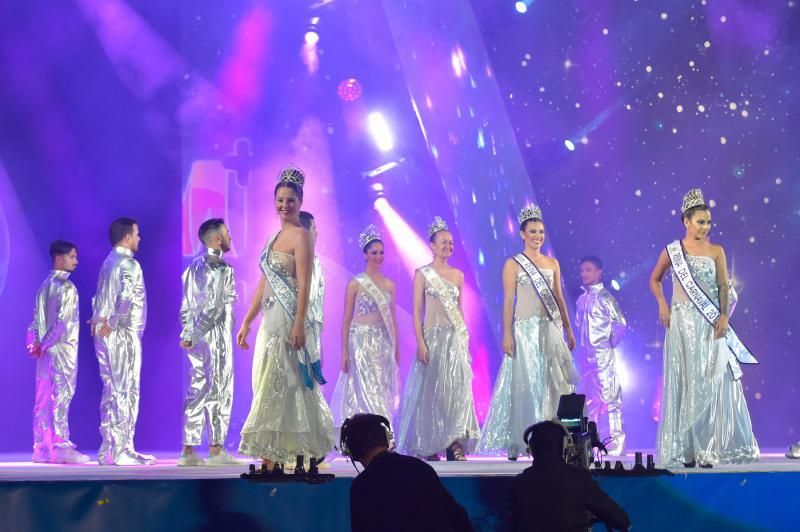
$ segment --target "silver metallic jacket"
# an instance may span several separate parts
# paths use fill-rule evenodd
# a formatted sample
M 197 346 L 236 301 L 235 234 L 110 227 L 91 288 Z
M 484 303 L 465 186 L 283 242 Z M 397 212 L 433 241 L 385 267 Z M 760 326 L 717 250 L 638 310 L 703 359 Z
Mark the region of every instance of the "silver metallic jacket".
M 113 329 L 120 327 L 135 333 L 140 337 L 145 327 L 147 314 L 145 287 L 141 268 L 138 262 L 134 259 L 131 251 L 122 247 L 115 247 L 109 254 L 102 265 L 98 280 L 97 292 L 92 301 L 93 313 L 92 321 L 95 325 L 103 318 L 107 319 L 109 326 Z
M 69 272 L 53 269 L 37 291 L 33 321 L 28 330 L 28 349 L 38 342 L 44 354 L 37 358 L 36 377 L 36 390 L 33 417 L 34 451 L 41 459 L 55 447 L 74 448 L 69 436 L 68 417 L 69 405 L 74 395 L 77 375 L 79 322 L 78 293 L 73 283 L 68 280 Z
M 101 267 L 96 294 L 92 301 L 95 347 L 103 388 L 100 407 L 101 423 L 101 446 L 98 452 L 98 462 L 102 465 L 118 465 L 149 464 L 155 461 L 152 456 L 141 455 L 134 450 L 133 441 L 136 421 L 138 417 L 141 363 L 141 338 L 146 322 L 146 295 L 141 267 L 130 250 L 116 246 L 109 254 Z M 102 338 L 97 335 L 103 320 L 107 321 L 112 330 L 108 336 Z
M 603 282 L 583 288 L 584 292 L 577 300 L 576 318 L 580 334 L 578 340 L 578 345 L 581 350 L 596 352 L 613 348 L 621 341 L 625 334 L 627 329 L 626 321 L 615 298 L 604 287 Z
M 188 353 L 190 368 L 186 398 L 184 403 L 183 444 L 194 446 L 201 443 L 206 415 L 209 421 L 209 445 L 224 445 L 228 432 L 233 396 L 233 340 L 234 318 L 233 305 L 237 298 L 233 268 L 222 258 L 223 252 L 209 248 L 206 253 L 195 258 L 183 273 L 183 296 L 181 308 L 181 340 L 193 344 Z
M 79 327 L 78 296 L 77 289 L 69 279 L 70 272 L 58 270 L 52 270 L 40 287 L 36 297 L 34 312 L 34 318 L 28 330 L 28 344 L 39 343 L 44 352 L 56 345 L 61 349 L 77 354 Z

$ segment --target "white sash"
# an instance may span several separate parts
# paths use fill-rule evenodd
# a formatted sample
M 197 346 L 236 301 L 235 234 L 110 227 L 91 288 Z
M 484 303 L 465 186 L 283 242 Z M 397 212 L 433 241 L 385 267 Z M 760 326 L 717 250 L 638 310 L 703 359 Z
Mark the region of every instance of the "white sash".
M 262 252 L 259 262 L 262 271 L 273 292 L 290 319 L 294 320 L 297 310 L 297 303 L 296 290 L 290 286 L 286 280 L 271 268 L 268 259 L 275 241 L 279 233 L 275 233 L 270 239 Z M 327 383 L 322 376 L 318 350 L 314 349 L 310 350 L 305 346 L 300 350 L 295 352 L 297 357 L 301 375 L 305 386 L 313 390 L 314 380 L 321 384 Z M 304 327 L 307 333 L 312 332 L 306 339 L 306 345 L 310 342 L 317 344 L 316 331 L 306 314 L 304 318 Z
M 454 326 L 456 331 L 456 336 L 462 348 L 470 360 L 469 341 L 469 335 L 467 329 L 457 298 L 450 297 L 447 293 L 445 282 L 431 266 L 425 266 L 419 269 L 419 270 L 438 295 L 444 307 L 449 319 Z
M 694 279 L 692 272 L 685 257 L 683 247 L 680 241 L 676 240 L 666 246 L 672 268 L 684 291 L 700 313 L 713 326 L 721 314 L 717 306 Z M 757 360 L 739 339 L 730 323 L 725 338 L 726 345 L 741 364 L 758 364 Z
M 563 329 L 563 320 L 553 292 L 542 274 L 536 266 L 524 253 L 519 253 L 514 256 L 515 261 L 519 264 L 530 278 L 534 287 L 551 319 L 559 328 Z
M 391 311 L 389 302 L 383 291 L 379 289 L 375 283 L 364 273 L 360 273 L 354 277 L 363 290 L 375 301 L 385 327 L 389 335 L 391 342 L 391 352 L 393 358 L 396 348 L 396 334 L 391 316 Z

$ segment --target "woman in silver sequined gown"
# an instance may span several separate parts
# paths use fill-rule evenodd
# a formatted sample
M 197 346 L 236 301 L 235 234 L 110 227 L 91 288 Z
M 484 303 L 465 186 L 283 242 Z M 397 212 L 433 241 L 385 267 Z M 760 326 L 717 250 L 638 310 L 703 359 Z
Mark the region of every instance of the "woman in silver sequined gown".
M 395 284 L 381 274 L 380 270 L 384 260 L 384 245 L 376 232 L 369 233 L 369 228 L 363 235 L 370 239 L 362 247 L 367 264 L 365 271 L 351 280 L 347 286 L 343 325 L 341 372 L 331 401 L 335 427 L 340 428 L 345 419 L 357 413 L 371 413 L 383 416 L 388 420 L 392 420 L 398 389 L 398 355 L 396 331 L 395 296 Z
M 560 396 L 573 392 L 578 376 L 570 351 L 574 348 L 575 341 L 561 291 L 560 268 L 557 260 L 541 253 L 545 237 L 544 225 L 538 217 L 521 221 L 520 233 L 525 245 L 523 253 L 537 266 L 555 296 L 564 324 L 557 324 L 551 319 L 528 274 L 512 257 L 507 260 L 503 270 L 504 297 L 503 318 L 504 333 L 503 348 L 506 355 L 497 376 L 491 403 L 477 452 L 481 454 L 506 454 L 513 461 L 525 448 L 523 432 L 529 425 L 555 417 Z
M 282 180 L 276 189 L 276 207 L 281 220 L 281 230 L 261 256 L 262 275 L 254 299 L 237 336 L 237 343 L 247 350 L 247 338 L 251 323 L 263 309 L 263 315 L 256 339 L 252 372 L 253 398 L 249 414 L 241 432 L 242 438 L 238 451 L 244 455 L 261 458 L 266 467 L 298 457 L 298 465 L 302 467 L 302 456 L 314 458 L 324 457 L 333 447 L 333 422 L 330 410 L 317 383 L 313 381 L 311 388 L 305 383 L 297 357 L 312 332 L 305 317 L 308 309 L 312 254 L 308 232 L 300 226 L 298 215 L 302 199 L 302 186 L 290 186 Z M 289 316 L 270 283 L 265 280 L 266 267 L 278 275 L 296 295 L 296 315 Z
M 722 315 L 714 326 L 709 323 L 689 299 L 678 280 L 672 275 L 673 292 L 671 306 L 667 305 L 661 284 L 663 277 L 670 268 L 670 261 L 666 250 L 662 252 L 650 279 L 651 290 L 659 303 L 659 319 L 667 328 L 664 347 L 664 364 L 661 412 L 657 441 L 658 462 L 667 468 L 678 465 L 709 467 L 717 463 L 745 463 L 758 460 L 760 452 L 752 430 L 752 426 L 740 379 L 741 371 L 737 361 L 728 348 L 723 337 L 728 327 L 728 284 L 724 250 L 720 246 L 712 244 L 706 239 L 710 226 L 710 211 L 703 205 L 698 208 L 688 210 L 682 215 L 687 234 L 682 242 L 688 265 L 696 282 L 719 307 Z
M 464 274 L 446 263 L 453 250 L 453 236 L 439 219 L 444 228 L 429 234 L 434 255 L 433 263 L 417 271 L 414 280 L 414 321 L 418 347 L 417 356 L 409 373 L 398 414 L 397 431 L 397 448 L 406 454 L 425 457 L 437 461 L 442 450 L 446 450 L 448 460 L 465 460 L 465 453 L 472 451 L 480 435 L 473 399 L 471 361 L 468 349 L 468 339 L 461 312 L 461 290 Z

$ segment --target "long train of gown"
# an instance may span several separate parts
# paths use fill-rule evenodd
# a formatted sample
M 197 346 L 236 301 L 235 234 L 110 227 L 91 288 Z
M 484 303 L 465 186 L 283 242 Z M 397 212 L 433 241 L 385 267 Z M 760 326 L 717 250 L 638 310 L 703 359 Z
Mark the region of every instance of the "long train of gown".
M 572 393 L 578 378 L 573 359 L 564 339 L 562 329 L 553 322 L 542 303 L 527 273 L 521 270 L 517 276 L 514 334 L 516 349 L 513 357 L 504 356 L 496 381 L 491 403 L 477 450 L 478 454 L 499 454 L 507 452 L 512 456 L 524 451 L 523 431 L 529 426 L 540 421 L 553 419 L 556 415 L 560 395 Z M 552 270 L 539 268 L 552 290 L 554 275 Z
M 740 380 L 734 378 L 734 372 L 739 373 L 738 363 L 723 339 L 714 339 L 714 327 L 707 322 L 689 299 L 673 272 L 672 277 L 673 287 L 670 326 L 667 330 L 664 349 L 664 364 L 661 418 L 658 430 L 657 452 L 661 465 L 670 467 L 693 461 L 703 464 L 726 463 L 745 463 L 758 460 L 760 451 L 752 430 L 751 420 Z M 687 261 L 698 284 L 713 301 L 718 304 L 718 292 L 714 259 L 708 257 L 687 255 Z
M 382 415 L 388 420 L 392 420 L 398 388 L 398 369 L 392 347 L 393 343 L 389 332 L 384 324 L 377 304 L 365 290 L 359 288 L 355 302 L 355 315 L 348 334 L 348 351 L 350 364 L 348 372 L 341 372 L 331 402 L 335 427 L 340 428 L 345 419 L 357 413 L 370 413 Z M 388 301 L 391 297 L 389 293 L 383 292 Z
M 243 455 L 267 459 L 277 462 L 286 462 L 298 455 L 309 457 L 324 457 L 333 447 L 333 421 L 330 409 L 317 382 L 311 390 L 303 384 L 296 352 L 290 348 L 289 338 L 293 322 L 277 299 L 269 284 L 265 283 L 262 318 L 255 345 L 252 375 L 253 398 L 249 414 L 242 430 L 239 451 Z M 294 288 L 296 284 L 294 269 L 294 256 L 272 250 L 269 257 L 269 266 Z M 307 330 L 306 339 L 311 337 Z
M 455 441 L 460 442 L 466 453 L 472 452 L 480 435 L 480 430 L 475 412 L 472 388 L 472 373 L 469 353 L 462 348 L 457 336 L 456 329 L 447 316 L 444 306 L 437 293 L 426 280 L 425 293 L 425 319 L 423 329 L 423 337 L 429 352 L 429 363 L 425 364 L 416 359 L 409 373 L 398 414 L 397 429 L 397 447 L 402 453 L 419 456 L 429 456 L 440 452 Z M 449 304 L 458 297 L 458 287 L 443 279 L 448 292 L 443 296 L 450 299 Z

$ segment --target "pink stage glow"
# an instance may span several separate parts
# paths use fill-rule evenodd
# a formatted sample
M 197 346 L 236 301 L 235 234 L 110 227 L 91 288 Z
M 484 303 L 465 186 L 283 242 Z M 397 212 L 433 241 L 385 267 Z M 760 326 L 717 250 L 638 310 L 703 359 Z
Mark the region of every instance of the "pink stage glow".
M 258 104 L 261 98 L 263 81 L 262 77 L 266 61 L 269 55 L 269 40 L 273 24 L 272 14 L 260 6 L 255 6 L 243 19 L 237 28 L 232 51 L 229 59 L 222 69 L 219 85 L 227 101 L 239 112 L 244 112 Z

